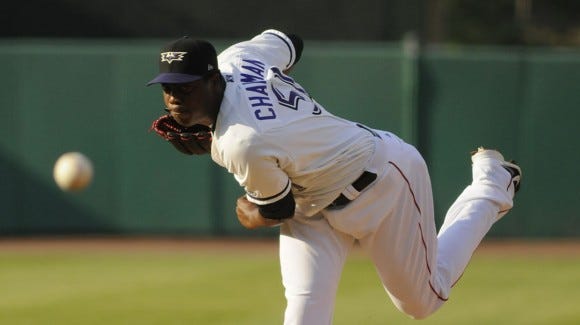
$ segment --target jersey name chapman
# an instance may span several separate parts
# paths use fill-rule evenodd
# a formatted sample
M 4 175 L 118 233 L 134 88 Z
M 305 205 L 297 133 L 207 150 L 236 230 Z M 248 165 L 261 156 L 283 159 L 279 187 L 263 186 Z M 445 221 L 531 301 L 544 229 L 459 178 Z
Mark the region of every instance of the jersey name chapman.
M 257 60 L 243 59 L 244 64 L 241 66 L 242 72 L 240 81 L 246 91 L 251 107 L 255 108 L 254 113 L 257 119 L 262 120 L 273 119 L 277 117 L 273 108 L 274 105 L 267 91 L 267 83 L 265 79 L 265 64 Z

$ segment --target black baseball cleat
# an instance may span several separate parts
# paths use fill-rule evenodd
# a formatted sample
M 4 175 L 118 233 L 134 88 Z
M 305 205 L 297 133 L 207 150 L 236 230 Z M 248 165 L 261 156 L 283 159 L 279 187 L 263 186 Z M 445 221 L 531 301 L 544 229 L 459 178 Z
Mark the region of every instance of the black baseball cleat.
M 513 159 L 508 162 L 503 161 L 502 165 L 510 174 L 512 178 L 512 182 L 514 186 L 514 192 L 518 192 L 520 187 L 521 177 L 521 173 L 522 175 L 521 169 L 516 163 Z

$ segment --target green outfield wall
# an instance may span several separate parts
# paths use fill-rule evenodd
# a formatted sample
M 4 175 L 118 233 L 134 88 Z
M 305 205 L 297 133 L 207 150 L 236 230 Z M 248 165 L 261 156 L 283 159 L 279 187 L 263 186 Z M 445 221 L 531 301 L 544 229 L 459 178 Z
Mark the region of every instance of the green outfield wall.
M 144 86 L 156 73 L 159 40 L 121 41 L 45 40 L 0 40 L 0 107 L 3 125 L 0 130 L 0 235 L 96 234 L 213 235 L 269 236 L 276 233 L 275 228 L 251 232 L 239 226 L 234 211 L 236 198 L 244 193 L 229 174 L 212 163 L 209 157 L 184 156 L 148 130 L 152 121 L 164 112 L 160 88 Z M 321 103 L 333 113 L 374 127 L 393 131 L 418 146 L 426 158 L 431 171 L 438 225 L 447 208 L 470 180 L 470 151 L 480 145 L 500 149 L 509 157 L 515 157 L 524 169 L 523 186 L 513 211 L 492 230 L 492 236 L 530 237 L 571 237 L 580 235 L 580 217 L 575 204 L 580 201 L 580 150 L 576 133 L 580 119 L 580 51 L 515 48 L 472 48 L 460 47 L 414 50 L 400 44 L 367 43 L 307 42 L 303 58 L 292 74 Z M 52 167 L 59 155 L 68 151 L 81 151 L 93 160 L 96 178 L 88 190 L 78 193 L 62 193 L 52 181 Z M 227 42 L 217 41 L 219 51 Z

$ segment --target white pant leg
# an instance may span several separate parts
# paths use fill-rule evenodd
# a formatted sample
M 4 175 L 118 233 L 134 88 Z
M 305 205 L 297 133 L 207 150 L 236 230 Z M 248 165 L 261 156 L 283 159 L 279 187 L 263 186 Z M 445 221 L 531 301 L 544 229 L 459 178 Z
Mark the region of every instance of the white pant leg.
M 359 240 L 360 244 L 370 256 L 376 268 L 384 287 L 394 304 L 402 311 L 417 318 L 423 317 L 435 310 L 446 300 L 446 293 L 437 278 L 436 263 L 437 240 L 433 212 L 433 204 L 430 180 L 425 163 L 418 152 L 411 146 L 392 135 L 387 135 L 380 144 L 383 147 L 377 150 L 378 154 L 384 157 L 381 168 L 376 168 L 379 174 L 376 182 L 342 210 L 324 210 L 323 213 L 334 228 L 352 235 Z
M 412 146 L 402 143 L 390 143 L 388 167 L 384 177 L 372 190 L 383 193 L 381 197 L 373 199 L 389 202 L 377 204 L 368 201 L 365 205 L 370 207 L 369 212 L 381 220 L 374 231 L 360 239 L 361 245 L 370 255 L 385 289 L 398 309 L 415 318 L 423 318 L 434 312 L 447 300 L 450 284 L 441 281 L 437 269 L 437 243 L 431 184 L 426 165 L 419 153 Z
M 436 311 L 447 299 L 451 287 L 461 274 L 475 249 L 491 225 L 498 217 L 498 212 L 504 213 L 511 205 L 512 193 L 506 193 L 510 179 L 509 174 L 495 161 L 475 161 L 474 166 L 474 181 L 458 199 L 448 214 L 438 240 L 435 228 L 432 193 L 429 174 L 423 159 L 414 148 L 392 137 L 385 140 L 388 161 L 386 171 L 380 175 L 377 182 L 343 210 L 323 212 L 335 228 L 352 234 L 370 254 L 385 288 L 397 308 L 415 318 L 424 318 Z
M 455 283 L 461 276 L 473 253 L 493 224 L 509 211 L 513 205 L 514 187 L 510 186 L 511 176 L 501 165 L 499 160 L 475 155 L 473 159 L 472 169 L 473 181 L 471 185 L 467 186 L 448 211 L 438 235 L 439 247 L 439 257 L 438 264 L 441 271 L 441 276 L 445 277 L 447 282 Z
M 354 238 L 345 234 L 335 231 L 322 216 L 319 214 L 309 218 L 296 216 L 287 221 L 281 226 L 280 244 L 280 259 L 282 276 L 287 304 L 285 314 L 284 325 L 324 325 L 332 323 L 336 294 L 343 267 L 350 249 L 354 242 Z

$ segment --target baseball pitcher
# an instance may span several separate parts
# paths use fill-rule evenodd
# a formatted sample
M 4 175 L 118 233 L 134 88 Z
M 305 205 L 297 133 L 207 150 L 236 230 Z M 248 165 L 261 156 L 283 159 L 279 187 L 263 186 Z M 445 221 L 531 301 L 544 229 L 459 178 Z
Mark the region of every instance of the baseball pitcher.
M 251 39 L 233 45 L 217 55 L 211 43 L 186 37 L 171 42 L 161 50 L 159 62 L 160 73 L 148 84 L 160 84 L 167 113 L 154 122 L 152 128 L 181 152 L 188 154 L 210 154 L 213 161 L 227 169 L 246 192 L 238 199 L 236 211 L 240 223 L 247 228 L 280 226 L 280 257 L 282 280 L 287 301 L 284 324 L 331 324 L 339 279 L 350 248 L 358 241 L 375 265 L 384 288 L 397 308 L 414 318 L 424 318 L 436 311 L 448 299 L 452 285 L 460 278 L 472 254 L 490 227 L 512 208 L 514 195 L 520 186 L 521 170 L 516 164 L 506 161 L 498 151 L 480 148 L 471 155 L 473 179 L 450 208 L 438 234 L 435 227 L 432 191 L 427 166 L 418 151 L 391 132 L 379 130 L 335 116 L 313 98 L 307 90 L 289 75 L 289 70 L 299 62 L 304 47 L 300 37 L 275 30 L 267 30 Z

